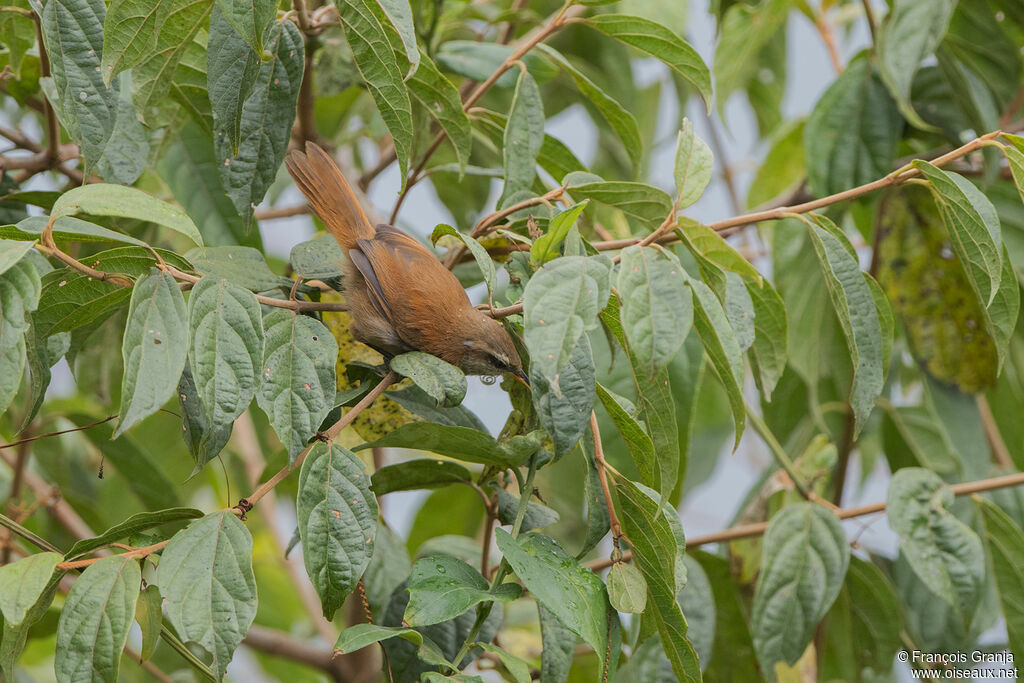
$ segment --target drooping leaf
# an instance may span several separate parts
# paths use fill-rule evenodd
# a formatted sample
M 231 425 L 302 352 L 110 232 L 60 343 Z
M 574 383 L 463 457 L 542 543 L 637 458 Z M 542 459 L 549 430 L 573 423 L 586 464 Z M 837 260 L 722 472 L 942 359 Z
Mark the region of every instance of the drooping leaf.
M 212 8 L 209 26 L 209 44 L 206 56 L 207 89 L 213 123 L 214 140 L 222 143 L 226 141 L 232 154 L 236 153 L 241 143 L 243 108 L 253 91 L 261 69 L 260 57 L 229 24 L 219 4 Z M 223 156 L 218 152 L 217 157 Z
M 151 658 L 158 644 L 162 627 L 162 604 L 163 600 L 156 585 L 148 585 L 139 595 L 136 605 L 135 620 L 139 624 L 142 635 L 142 643 L 139 653 L 143 661 Z
M 531 371 L 542 375 L 554 384 L 558 383 L 559 375 L 568 362 L 580 336 L 598 325 L 597 315 L 604 307 L 609 295 L 609 268 L 606 261 L 598 257 L 562 257 L 547 264 L 530 279 L 523 294 L 525 325 L 525 341 L 531 357 Z
M 586 24 L 662 61 L 695 87 L 710 111 L 712 100 L 711 73 L 697 52 L 684 40 L 664 25 L 643 17 L 623 14 L 598 14 L 587 19 Z
M 251 292 L 226 280 L 203 277 L 192 289 L 188 303 L 190 339 L 189 354 L 190 374 L 203 416 L 204 430 L 191 436 L 191 446 L 197 470 L 218 454 L 234 422 L 248 407 L 255 395 L 263 359 L 263 328 L 259 303 Z
M 565 627 L 559 619 L 543 603 L 537 602 L 543 647 L 541 657 L 541 678 L 552 683 L 566 683 L 572 663 L 575 645 L 577 638 L 573 631 Z
M 930 128 L 915 111 L 910 100 L 911 86 L 915 75 L 922 61 L 936 49 L 944 36 L 957 3 L 952 0 L 939 0 L 929 3 L 917 3 L 912 0 L 895 0 L 879 30 L 877 50 L 880 76 L 898 104 L 901 112 L 912 125 L 922 128 Z
M 15 241 L 4 239 L 0 241 L 0 276 L 24 257 L 31 249 L 34 244 L 30 241 Z
M 813 636 L 817 624 L 826 614 L 841 590 L 849 563 L 850 553 L 842 527 L 836 515 L 822 506 L 802 501 L 784 508 L 772 518 L 764 538 L 761 571 L 755 592 L 751 624 L 754 642 L 762 668 L 773 680 L 777 661 L 791 666 L 799 660 Z
M 686 281 L 694 295 L 694 325 L 711 362 L 726 391 L 732 411 L 735 425 L 735 446 L 738 444 L 745 426 L 746 411 L 741 389 L 743 384 L 744 370 L 741 351 L 724 309 L 712 290 L 705 283 L 691 278 Z
M 1024 651 L 1024 611 L 1018 599 L 1024 586 L 1024 559 L 1021 555 L 1024 548 L 1024 532 L 1003 510 L 993 503 L 985 500 L 979 500 L 986 537 L 986 541 L 993 568 L 996 586 L 998 590 L 1003 614 L 1006 621 L 1010 650 L 1017 656 Z
M 225 20 L 258 55 L 262 55 L 264 51 L 264 36 L 267 28 L 275 16 L 277 7 L 275 0 L 217 0 L 218 6 L 223 13 Z
M 713 155 L 707 144 L 696 135 L 689 119 L 684 117 L 677 141 L 674 170 L 677 193 L 677 206 L 681 209 L 690 206 L 699 199 L 710 182 L 713 169 Z
M 28 409 L 22 421 L 22 430 L 34 420 L 43 404 L 51 379 L 51 368 L 59 362 L 68 351 L 71 340 L 71 333 L 62 333 L 43 338 L 39 333 L 37 326 L 33 323 L 25 330 L 25 346 L 29 375 L 27 387 L 28 393 Z
M 887 513 L 890 526 L 900 537 L 900 552 L 916 575 L 928 589 L 969 621 L 980 598 L 986 573 L 982 542 L 973 530 L 955 517 L 946 508 L 953 503 L 953 493 L 933 472 L 918 468 L 904 468 L 897 471 L 890 482 L 887 500 Z
M 413 566 L 408 588 L 410 597 L 405 613 L 405 621 L 414 626 L 425 626 L 450 620 L 462 614 L 472 607 L 482 602 L 498 601 L 505 602 L 516 599 L 521 593 L 521 588 L 516 583 L 503 583 L 492 591 L 489 584 L 479 572 L 461 560 L 447 554 L 436 554 L 419 559 Z
M 643 483 L 657 490 L 661 489 L 661 474 L 660 470 L 661 460 L 656 455 L 654 445 L 644 426 L 637 418 L 635 406 L 630 405 L 627 400 L 598 383 L 597 394 L 606 410 L 625 441 Z
M 370 561 L 377 524 L 378 509 L 376 499 L 370 489 L 370 481 L 359 458 L 345 448 L 332 443 L 316 443 L 303 463 L 299 478 L 299 487 L 296 504 L 298 524 L 306 570 L 321 599 L 324 616 L 330 619 L 355 587 Z
M 232 48 L 242 51 L 252 49 L 245 45 L 232 45 L 232 36 L 222 36 L 226 44 L 215 62 L 214 51 L 210 52 L 209 74 L 215 123 L 214 142 L 217 158 L 225 160 L 218 165 L 222 184 L 237 211 L 248 225 L 254 206 L 262 200 L 282 162 L 296 112 L 296 106 L 304 65 L 304 45 L 301 34 L 293 21 L 281 20 L 271 23 L 264 38 L 265 48 L 273 54 L 273 58 L 258 64 L 258 71 L 249 94 L 240 95 L 241 103 L 228 97 L 236 84 L 226 80 L 237 76 L 237 67 L 223 51 Z M 245 79 L 251 71 L 252 56 L 245 56 L 241 76 Z M 219 90 L 225 87 L 228 91 L 216 99 L 213 87 L 216 76 Z M 232 134 L 237 131 L 237 144 L 232 146 Z M 213 69 L 226 64 L 229 68 L 223 71 Z M 222 102 L 227 105 L 224 110 L 217 106 Z
M 344 0 L 338 4 L 340 20 L 357 66 L 364 79 L 381 116 L 394 142 L 403 188 L 408 174 L 409 159 L 412 147 L 413 129 L 412 109 L 408 91 L 403 81 L 403 71 L 399 66 L 387 34 L 374 12 L 368 5 L 369 0 Z
M 228 509 L 205 516 L 171 538 L 161 557 L 157 575 L 157 584 L 166 602 L 166 616 L 183 641 L 195 643 L 212 655 L 212 670 L 221 679 L 236 648 L 240 644 L 255 616 L 257 604 L 256 583 L 252 568 L 252 536 L 241 521 Z
M 572 77 L 581 94 L 591 102 L 622 142 L 635 168 L 639 166 L 643 158 L 643 143 L 638 124 L 634 116 L 621 104 L 609 95 L 566 58 L 554 49 L 542 43 L 537 48 L 548 56 Z
M 50 581 L 57 564 L 64 559 L 58 552 L 44 552 L 30 555 L 0 568 L 0 613 L 3 614 L 5 625 L 16 626 L 22 623 L 31 608 L 36 602 Z
M 617 288 L 622 301 L 620 316 L 630 350 L 635 360 L 634 369 L 641 373 L 641 378 L 650 378 L 666 367 L 682 346 L 693 322 L 693 295 L 686 285 L 685 271 L 676 259 L 652 248 L 634 246 L 623 249 Z
M 531 395 L 541 425 L 553 439 L 555 457 L 559 457 L 573 449 L 586 430 L 595 398 L 595 368 L 591 346 L 587 335 L 581 335 L 572 351 L 569 361 L 561 371 L 554 383 L 536 369 L 537 365 L 532 365 L 530 371 Z
M 903 124 L 895 103 L 884 86 L 875 74 L 870 59 L 863 57 L 853 60 L 819 99 L 804 128 L 805 149 L 808 180 L 812 192 L 817 196 L 833 194 L 882 177 L 892 170 L 897 145 Z
M 28 314 L 35 310 L 40 300 L 41 284 L 38 272 L 30 259 L 22 259 L 0 276 L 0 412 L 6 410 L 16 394 L 21 383 L 27 362 L 25 333 L 29 326 Z
M 545 120 L 543 105 L 536 82 L 527 70 L 522 70 L 519 76 L 514 93 L 505 129 L 502 149 L 505 174 L 505 183 L 499 206 L 515 203 L 509 200 L 522 192 L 531 190 L 536 173 L 537 156 L 543 141 Z
M 642 614 L 646 606 L 647 596 L 647 584 L 642 573 L 633 563 L 615 563 L 610 569 L 606 581 L 610 603 L 614 609 L 620 612 L 635 614 Z
M 186 214 L 176 207 L 135 188 L 109 184 L 89 184 L 66 191 L 54 204 L 51 215 L 55 219 L 80 213 L 85 215 L 120 217 L 154 223 L 178 232 L 186 236 L 199 246 L 203 246 L 203 240 L 195 224 Z
M 635 561 L 647 584 L 647 608 L 644 613 L 654 620 L 665 652 L 679 681 L 700 681 L 701 677 L 697 654 L 686 636 L 687 624 L 676 598 L 679 587 L 676 580 L 679 545 L 677 537 L 657 500 L 658 494 L 650 489 L 643 490 L 631 481 L 616 476 L 616 490 L 621 510 L 623 530 L 632 543 Z
M 881 392 L 884 383 L 883 370 L 884 365 L 882 327 L 870 285 L 861 270 L 855 252 L 846 237 L 836 225 L 823 216 L 811 214 L 810 234 L 833 306 L 843 331 L 854 369 L 853 382 L 850 391 L 850 402 L 856 422 L 855 434 L 859 432 L 874 406 L 875 400 Z
M 605 652 L 608 640 L 608 621 L 610 608 L 603 584 L 594 573 L 581 567 L 565 553 L 555 540 L 538 533 L 523 533 L 516 539 L 502 529 L 495 529 L 495 538 L 499 549 L 528 590 L 554 614 L 562 624 L 581 637 L 599 653 Z
M 315 434 L 332 406 L 336 384 L 335 362 L 338 354 L 337 343 L 328 329 L 317 320 L 277 308 L 263 319 L 265 335 L 261 382 L 256 395 L 259 406 L 270 418 L 271 425 L 293 460 Z
M 438 124 L 451 142 L 457 158 L 461 176 L 469 162 L 472 149 L 472 129 L 469 119 L 464 110 L 458 91 L 448 78 L 443 75 L 429 56 L 414 50 L 413 54 L 417 55 L 420 61 L 415 73 L 407 82 L 410 95 L 423 107 Z
M 173 395 L 185 364 L 188 347 L 188 324 L 184 299 L 174 277 L 165 271 L 153 268 L 148 275 L 140 279 L 133 288 L 122 345 L 122 356 L 124 365 L 118 426 L 113 438 L 122 434 L 135 424 L 159 410 Z

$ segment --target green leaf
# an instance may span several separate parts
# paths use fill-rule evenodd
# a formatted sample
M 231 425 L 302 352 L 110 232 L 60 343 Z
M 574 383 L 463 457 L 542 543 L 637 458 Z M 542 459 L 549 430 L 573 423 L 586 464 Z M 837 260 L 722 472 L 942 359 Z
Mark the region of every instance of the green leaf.
M 122 345 L 122 356 L 124 364 L 119 422 L 114 438 L 122 434 L 135 424 L 159 410 L 173 394 L 185 364 L 188 347 L 187 317 L 184 299 L 174 277 L 165 271 L 153 268 L 148 275 L 140 279 L 133 288 Z
M 634 564 L 620 562 L 612 565 L 606 578 L 607 589 L 610 603 L 613 608 L 620 612 L 635 614 L 642 614 L 645 610 L 647 599 L 647 584 L 642 573 Z
M 321 599 L 324 616 L 330 620 L 355 587 L 370 561 L 377 525 L 378 507 L 361 460 L 347 449 L 332 443 L 316 443 L 304 461 L 300 472 L 296 508 L 306 570 Z
M 823 674 L 833 680 L 863 681 L 868 679 L 861 674 L 866 668 L 882 674 L 890 669 L 900 644 L 900 615 L 898 598 L 890 581 L 877 566 L 851 555 L 850 565 L 841 592 L 829 613 L 824 627 L 825 643 L 819 655 Z
M 456 74 L 481 82 L 488 79 L 514 51 L 514 47 L 493 42 L 469 40 L 452 40 L 442 43 L 436 54 L 436 58 L 441 67 Z M 539 55 L 529 52 L 521 59 L 535 79 L 541 82 L 549 81 L 557 75 L 557 69 Z M 509 69 L 499 77 L 494 86 L 501 88 L 509 88 L 515 86 L 518 76 L 516 69 Z
M 46 3 L 42 11 L 42 32 L 52 72 L 51 88 L 48 97 L 71 138 L 80 143 L 87 169 L 99 169 L 109 181 L 133 183 L 142 170 L 145 154 L 125 165 L 110 163 L 107 154 L 115 158 L 129 141 L 140 139 L 144 134 L 130 107 L 121 103 L 119 83 L 107 88 L 102 71 L 105 6 L 103 0 L 57 0 Z
M 655 491 L 649 489 L 643 490 L 631 481 L 616 476 L 616 490 L 624 532 L 631 541 L 634 559 L 647 584 L 647 606 L 645 613 L 654 620 L 666 654 L 678 681 L 700 681 L 701 677 L 698 659 L 692 645 L 686 638 L 687 624 L 677 600 L 677 555 L 682 549 Z
M 521 526 L 522 530 L 533 530 L 542 529 L 555 523 L 560 519 L 559 514 L 554 510 L 542 504 L 529 500 L 524 513 Z M 498 511 L 497 518 L 500 524 L 514 525 L 521 502 L 521 498 L 500 487 L 496 481 L 490 481 L 489 486 L 497 493 Z
M 24 375 L 27 361 L 25 333 L 29 326 L 28 314 L 35 310 L 40 300 L 41 286 L 39 275 L 31 259 L 23 259 L 11 267 L 0 276 L 0 412 L 6 410 L 16 394 Z
M 708 68 L 695 50 L 684 40 L 664 25 L 643 17 L 623 14 L 599 14 L 586 19 L 586 24 L 641 51 L 662 61 L 696 88 L 710 111 L 712 100 L 711 74 Z
M 387 447 L 415 449 L 432 452 L 464 461 L 497 466 L 503 468 L 520 466 L 536 449 L 524 448 L 518 449 L 496 442 L 492 437 L 475 429 L 461 426 L 452 426 L 422 422 L 406 424 L 388 433 L 376 441 L 361 445 L 358 450 L 373 447 Z
M 16 626 L 22 623 L 31 608 L 42 594 L 49 583 L 57 564 L 64 559 L 59 553 L 45 552 L 30 555 L 0 568 L 0 611 L 3 615 L 5 625 Z
M 649 247 L 631 246 L 621 252 L 621 264 L 616 288 L 622 301 L 620 315 L 629 348 L 635 360 L 634 367 L 641 379 L 649 379 L 665 368 L 678 352 L 690 330 L 693 320 L 693 296 L 686 286 L 687 275 L 678 260 L 664 252 Z
M 585 200 L 568 208 L 551 218 L 546 232 L 534 241 L 530 248 L 530 259 L 532 264 L 541 265 L 559 256 L 559 248 L 589 201 Z
M 818 101 L 805 126 L 804 137 L 808 181 L 814 196 L 825 196 L 867 183 L 887 175 L 892 169 L 903 123 L 895 104 L 884 86 L 874 73 L 869 59 L 862 57 L 851 62 Z
M 595 368 L 591 346 L 587 335 L 581 335 L 572 351 L 569 362 L 559 373 L 557 380 L 553 382 L 539 372 L 535 363 L 530 367 L 531 396 L 541 425 L 552 438 L 555 456 L 559 457 L 572 450 L 587 429 L 595 399 Z
M 400 637 L 416 645 L 421 645 L 424 641 L 422 634 L 412 628 L 383 626 L 375 624 L 361 623 L 349 627 L 343 630 L 335 644 L 334 651 L 343 654 L 354 652 L 367 646 L 394 637 Z
M 295 245 L 290 252 L 289 261 L 297 276 L 304 279 L 313 279 L 330 280 L 342 277 L 343 273 L 341 266 L 345 258 L 340 246 L 333 236 L 327 234 Z
M 193 62 L 203 64 L 199 72 L 201 88 L 198 99 L 207 117 L 210 104 L 206 83 L 206 43 L 198 44 L 195 40 L 208 25 L 214 0 L 161 0 L 155 16 L 155 41 L 141 62 L 131 67 L 133 99 L 135 106 L 141 117 L 150 127 L 158 127 L 168 117 L 166 113 L 174 100 L 188 102 L 185 90 L 196 90 L 188 77 L 194 74 Z M 148 6 L 145 0 L 126 0 L 126 5 L 143 8 Z M 198 113 L 194 107 L 185 106 L 193 116 Z M 144 35 L 142 40 L 152 40 Z
M 158 161 L 157 168 L 161 176 L 167 183 L 176 199 L 195 222 L 202 227 L 204 242 L 215 247 L 239 244 L 259 248 L 261 244 L 259 231 L 248 228 L 221 186 L 219 166 L 214 150 L 212 138 L 197 123 L 189 121 L 183 128 L 176 139 Z
M 616 427 L 622 436 L 638 471 L 642 482 L 655 489 L 660 491 L 662 481 L 661 470 L 662 460 L 656 456 L 654 445 L 643 424 L 637 419 L 635 406 L 629 403 L 627 399 L 615 393 L 598 383 L 597 394 Z
M 916 468 L 904 468 L 897 471 L 890 481 L 887 499 L 887 513 L 890 526 L 900 537 L 900 552 L 914 572 L 929 590 L 969 620 L 980 599 L 985 578 L 985 558 L 981 541 L 974 531 L 945 509 L 953 503 L 953 493 L 932 471 Z
M 77 541 L 65 555 L 65 559 L 71 561 L 81 559 L 94 551 L 121 539 L 125 539 L 146 530 L 165 524 L 200 518 L 204 514 L 197 509 L 180 507 L 151 512 L 142 512 L 131 516 L 110 528 L 98 536 Z
M 460 615 L 477 604 L 494 601 L 507 602 L 518 598 L 522 591 L 518 584 L 506 583 L 499 585 L 492 591 L 487 580 L 465 562 L 447 554 L 437 554 L 420 559 L 413 565 L 408 587 L 410 597 L 405 613 L 405 622 L 413 626 L 424 626 L 450 620 Z
M 72 217 L 65 217 L 54 220 L 52 232 L 55 241 L 68 240 L 80 242 L 119 242 L 141 246 L 145 246 L 144 242 L 133 237 Z M 31 216 L 22 220 L 16 225 L 0 227 L 0 235 L 11 238 L 37 240 L 49 222 L 48 216 L 39 216 Z
M 642 183 L 619 181 L 609 181 L 593 182 L 589 180 L 580 184 L 571 184 L 568 191 L 575 200 L 588 199 L 617 208 L 629 217 L 635 218 L 640 225 L 649 230 L 654 230 L 661 224 L 672 210 L 672 198 L 661 189 Z
M 120 660 L 134 616 L 142 578 L 139 563 L 133 559 L 114 556 L 103 558 L 88 567 L 73 584 L 63 607 L 57 629 L 56 657 L 54 667 L 58 680 L 117 681 Z
M 543 142 L 545 121 L 543 103 L 535 80 L 526 70 L 522 70 L 516 85 L 505 128 L 502 148 L 505 177 L 504 187 L 498 206 L 506 206 L 515 202 L 510 199 L 519 193 L 530 190 L 536 175 L 537 157 Z
M 798 120 L 782 126 L 770 139 L 771 147 L 758 168 L 747 195 L 747 208 L 757 207 L 781 196 L 788 190 L 795 188 L 806 177 L 804 138 L 804 120 Z
M 227 142 L 232 154 L 237 153 L 241 143 L 243 110 L 246 102 L 253 92 L 262 67 L 260 57 L 229 24 L 218 3 L 212 8 L 209 25 L 209 45 L 206 54 L 206 71 L 208 96 L 211 107 L 214 140 L 221 143 Z M 217 158 L 223 156 L 217 151 Z
M 275 432 L 293 460 L 315 434 L 332 406 L 336 384 L 335 365 L 338 353 L 337 343 L 327 327 L 315 319 L 280 309 L 276 309 L 264 317 L 265 337 L 262 378 L 257 394 L 258 405 L 267 415 Z
M 523 294 L 525 327 L 524 339 L 531 356 L 531 371 L 547 378 L 550 383 L 557 386 L 560 374 L 569 361 L 580 335 L 598 326 L 597 315 L 604 307 L 609 295 L 609 269 L 606 258 L 574 256 L 560 258 L 545 265 L 529 281 Z
M 282 288 L 291 288 L 294 284 L 293 280 L 277 275 L 271 271 L 262 252 L 254 248 L 242 246 L 232 247 L 209 247 L 192 249 L 185 255 L 197 271 L 205 275 L 226 279 L 247 289 L 258 292 Z
M 854 369 L 853 382 L 850 391 L 850 402 L 855 418 L 855 435 L 859 433 L 871 412 L 884 384 L 883 370 L 884 366 L 882 328 L 871 288 L 859 265 L 856 254 L 846 237 L 838 227 L 824 216 L 811 213 L 810 234 L 833 306 L 843 331 Z
M 998 291 L 1002 272 L 1001 233 L 998 217 L 990 201 L 975 187 L 960 175 L 944 171 L 924 160 L 914 160 L 913 165 L 928 181 L 953 243 L 954 250 L 963 264 L 970 283 L 982 305 L 988 307 L 994 300 Z
M 705 670 L 712 655 L 716 630 L 717 613 L 710 579 L 701 565 L 691 553 L 683 556 L 687 579 L 686 584 L 676 597 L 688 622 L 687 638 L 692 643 L 701 664 L 701 671 Z
M 0 239 L 0 275 L 1 275 L 21 260 L 23 256 L 29 252 L 33 246 L 33 242 L 23 242 Z
M 541 679 L 546 682 L 555 683 L 566 683 L 573 660 L 575 646 L 577 641 L 576 635 L 562 624 L 556 616 L 543 603 L 537 602 L 542 639 L 541 668 Z
M 756 649 L 763 669 L 773 680 L 776 662 L 784 662 L 791 666 L 799 660 L 813 636 L 818 623 L 826 614 L 841 590 L 849 563 L 850 551 L 841 525 L 834 513 L 819 505 L 803 502 L 785 507 L 771 519 L 764 538 L 761 571 L 755 591 L 751 625 Z
M 1012 142 L 1013 146 L 1004 146 L 1003 151 L 1008 163 L 1014 182 L 1023 202 L 1024 200 L 1024 139 L 1018 136 L 1008 135 L 1006 137 Z
M 761 57 L 764 50 L 778 33 L 785 30 L 786 17 L 792 5 L 791 0 L 771 0 L 757 6 L 738 3 L 731 5 L 721 20 L 719 30 L 720 36 L 714 54 L 715 91 L 718 110 L 723 112 L 725 103 L 734 91 L 742 89 L 757 76 L 758 70 L 762 68 Z
M 203 246 L 203 240 L 195 224 L 186 214 L 176 207 L 160 200 L 138 189 L 124 186 L 98 183 L 86 185 L 72 189 L 62 195 L 53 206 L 51 217 L 55 219 L 76 214 L 119 217 L 154 223 L 168 228 L 186 236 L 199 246 Z
M 1019 598 L 1024 587 L 1024 532 L 999 506 L 980 498 L 978 502 L 984 523 L 987 545 L 1002 609 L 1006 622 L 1010 650 L 1017 656 L 1024 652 L 1024 607 L 1020 603 Z
M 713 169 L 713 155 L 706 143 L 695 134 L 692 123 L 685 116 L 677 140 L 674 168 L 677 196 L 676 205 L 680 209 L 690 206 L 699 199 L 710 182 Z M 711 102 L 706 96 L 705 101 Z
M 214 105 L 214 145 L 217 158 L 225 160 L 218 165 L 223 188 L 248 226 L 253 213 L 253 206 L 261 202 L 283 160 L 296 112 L 296 106 L 304 65 L 304 45 L 301 34 L 295 24 L 287 19 L 271 23 L 264 38 L 266 47 L 275 57 L 259 64 L 258 74 L 251 89 L 238 109 L 238 145 L 233 147 L 231 136 L 234 110 L 229 107 L 218 116 L 218 104 L 223 100 L 214 98 L 214 51 L 210 52 L 211 101 Z M 218 89 L 230 87 L 223 81 L 236 73 L 232 70 L 219 76 Z M 248 47 L 235 43 L 234 48 L 245 51 Z M 232 47 L 230 37 L 223 49 Z M 250 69 L 247 61 L 242 70 Z
M 764 280 L 761 285 L 748 281 L 746 287 L 753 303 L 755 334 L 754 342 L 748 351 L 755 381 L 760 392 L 766 400 L 770 400 L 773 392 L 786 367 L 788 352 L 787 348 L 788 326 L 784 303 L 781 297 L 768 281 Z M 887 352 L 884 357 L 889 358 Z
M 189 437 L 197 471 L 220 452 L 235 420 L 245 411 L 254 398 L 263 359 L 263 329 L 259 303 L 251 292 L 226 280 L 203 277 L 192 289 L 188 304 L 190 338 L 189 357 L 190 374 L 203 417 L 204 430 Z
M 71 338 L 70 333 L 63 333 L 44 338 L 38 334 L 38 329 L 33 322 L 25 332 L 25 345 L 29 375 L 27 404 L 28 408 L 22 420 L 22 430 L 36 417 L 46 397 L 46 393 L 51 381 L 51 368 L 61 360 L 69 349 Z
M 157 25 L 157 17 L 161 10 L 166 13 L 169 2 L 144 2 L 140 0 L 113 0 L 105 17 L 103 29 L 103 49 L 101 63 L 101 70 L 105 83 L 108 87 L 112 78 L 122 71 L 130 69 L 150 55 L 154 50 L 158 32 Z
M 710 361 L 726 391 L 732 411 L 735 425 L 735 448 L 739 443 L 745 426 L 746 411 L 742 393 L 744 373 L 742 354 L 732 327 L 721 304 L 710 287 L 700 281 L 691 278 L 686 281 L 693 292 L 694 314 L 694 324 Z
M 495 530 L 495 540 L 504 557 L 529 591 L 555 615 L 562 624 L 584 639 L 598 653 L 605 653 L 608 640 L 608 623 L 610 606 L 601 580 L 592 572 L 579 566 L 554 539 L 538 533 L 524 533 L 515 538 L 500 528 Z
M 431 235 L 431 242 L 436 245 L 439 239 L 444 236 L 453 236 L 468 248 L 481 271 L 488 289 L 489 295 L 493 295 L 497 290 L 497 278 L 494 263 L 485 248 L 473 237 L 461 232 L 449 225 L 439 224 L 434 229 Z
M 418 459 L 385 466 L 378 469 L 372 474 L 372 491 L 379 496 L 398 491 L 439 488 L 458 483 L 468 484 L 473 479 L 470 471 L 458 463 L 442 460 Z
M 439 407 L 434 399 L 416 386 L 412 386 L 399 390 L 389 391 L 385 396 L 424 420 L 444 425 L 465 427 L 486 433 L 487 428 L 474 413 L 462 405 L 451 408 Z
M 536 48 L 549 57 L 572 77 L 581 94 L 591 102 L 622 142 L 635 169 L 639 168 L 643 159 L 643 139 L 636 119 L 625 107 L 609 95 L 560 53 L 542 42 Z
M 159 642 L 162 626 L 162 604 L 163 600 L 156 585 L 148 585 L 140 594 L 136 605 L 135 620 L 139 624 L 142 636 L 142 644 L 140 650 L 140 659 L 145 661 L 151 658 Z
M 404 190 L 412 147 L 413 131 L 413 118 L 409 93 L 403 81 L 403 72 L 399 67 L 388 36 L 376 15 L 368 5 L 369 0 L 344 0 L 338 4 L 340 20 L 357 66 L 363 77 L 388 131 L 393 139 Z
M 223 13 L 225 20 L 258 55 L 262 55 L 264 51 L 264 37 L 266 30 L 275 17 L 277 4 L 274 0 L 217 0 L 217 5 Z
M 255 577 L 252 568 L 253 537 L 231 510 L 221 510 L 194 522 L 173 536 L 161 556 L 157 574 L 157 583 L 166 602 L 166 616 L 183 641 L 195 643 L 212 655 L 212 668 L 218 678 L 222 678 L 235 650 L 248 630 L 256 614 L 257 600 Z
M 413 54 L 418 56 L 420 61 L 415 73 L 407 82 L 409 94 L 423 107 L 438 124 L 452 144 L 459 167 L 459 179 L 461 180 L 472 151 L 472 129 L 470 121 L 464 110 L 459 92 L 451 82 L 442 74 L 429 56 L 416 50 L 413 39 Z
M 891 11 L 887 15 L 879 30 L 877 49 L 879 71 L 883 81 L 899 105 L 901 112 L 912 125 L 925 129 L 932 129 L 915 111 L 910 99 L 912 81 L 922 61 L 932 54 L 944 37 L 956 4 L 955 0 L 940 0 L 929 3 L 918 3 L 911 0 L 894 0 Z

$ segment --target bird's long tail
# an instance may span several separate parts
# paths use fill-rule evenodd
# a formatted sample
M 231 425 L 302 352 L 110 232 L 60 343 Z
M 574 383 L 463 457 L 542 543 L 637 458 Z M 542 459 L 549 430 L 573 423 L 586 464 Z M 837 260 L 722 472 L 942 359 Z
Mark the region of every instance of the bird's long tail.
M 316 144 L 307 141 L 305 153 L 295 149 L 286 156 L 286 165 L 289 172 L 315 212 L 323 221 L 333 236 L 346 251 L 357 247 L 356 239 L 373 239 L 375 232 L 348 182 L 330 156 Z

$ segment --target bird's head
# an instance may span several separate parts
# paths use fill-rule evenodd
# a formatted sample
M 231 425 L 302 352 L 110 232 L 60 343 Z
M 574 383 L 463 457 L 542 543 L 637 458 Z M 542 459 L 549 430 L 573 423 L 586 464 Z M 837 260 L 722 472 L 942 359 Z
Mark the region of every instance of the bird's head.
M 456 341 L 461 344 L 463 351 L 462 359 L 457 365 L 468 375 L 484 375 L 497 376 L 508 373 L 529 387 L 528 378 L 522 368 L 521 359 L 509 334 L 501 323 L 480 311 L 472 308 L 472 313 L 463 317 L 461 329 L 452 331 L 462 337 Z

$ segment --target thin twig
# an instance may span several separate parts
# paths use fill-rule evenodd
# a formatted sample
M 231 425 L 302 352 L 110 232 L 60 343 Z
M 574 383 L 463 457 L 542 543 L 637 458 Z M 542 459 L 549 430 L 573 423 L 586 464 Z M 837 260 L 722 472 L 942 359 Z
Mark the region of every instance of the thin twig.
M 834 69 L 837 74 L 843 73 L 843 65 L 837 49 L 834 33 L 831 26 L 822 10 L 817 13 L 814 21 L 816 28 L 821 36 L 827 50 L 831 62 Z
M 604 456 L 603 445 L 600 435 L 596 412 L 592 411 L 590 422 L 594 443 L 596 467 L 609 514 L 609 522 L 614 548 L 618 551 L 622 535 L 621 526 L 614 507 L 606 471 L 608 466 Z
M 73 428 L 26 437 L 16 441 L 0 445 L 0 450 L 18 446 L 40 439 L 52 437 L 74 432 L 86 430 L 103 424 L 117 418 L 117 415 L 112 415 L 100 420 L 86 425 Z
M 869 28 L 873 45 L 877 45 L 878 40 L 877 35 L 877 23 L 873 9 L 871 5 L 871 0 L 861 0 L 865 11 L 865 15 Z
M 995 461 L 1001 468 L 1014 469 L 1015 465 L 1009 450 L 1002 436 L 985 394 L 978 393 L 976 399 L 986 438 L 992 450 Z
M 749 524 L 739 525 L 719 532 L 687 539 L 686 547 L 690 549 L 710 544 L 760 536 L 764 534 L 768 527 L 768 521 Z M 956 497 L 1005 488 L 1024 485 L 1024 473 L 1015 473 L 998 477 L 951 485 L 950 489 Z M 867 505 L 836 510 L 836 515 L 841 520 L 845 520 L 886 511 L 886 502 L 878 502 Z M 602 558 L 585 564 L 587 568 L 596 571 L 610 567 L 613 562 L 609 559 Z M 622 561 L 628 561 L 632 554 L 627 552 L 622 555 Z

